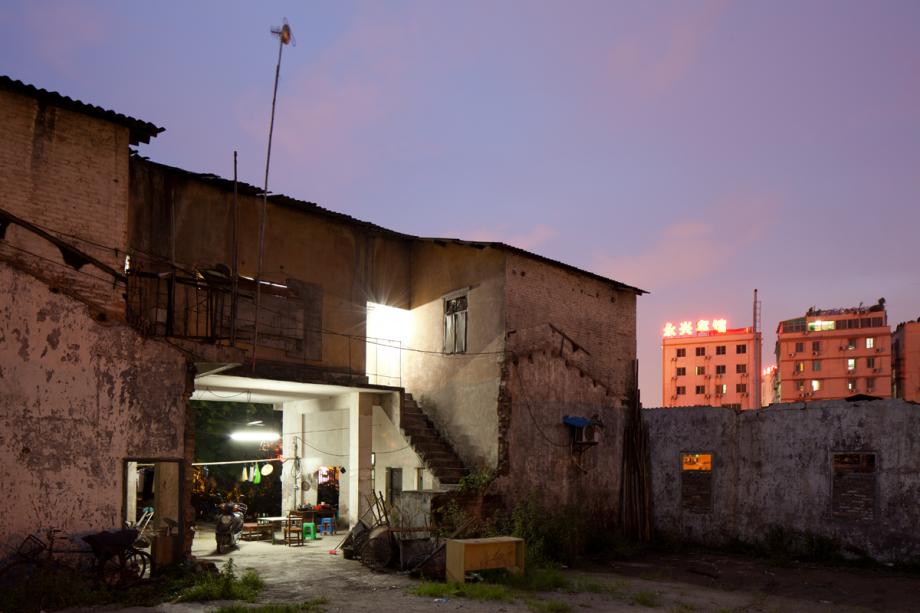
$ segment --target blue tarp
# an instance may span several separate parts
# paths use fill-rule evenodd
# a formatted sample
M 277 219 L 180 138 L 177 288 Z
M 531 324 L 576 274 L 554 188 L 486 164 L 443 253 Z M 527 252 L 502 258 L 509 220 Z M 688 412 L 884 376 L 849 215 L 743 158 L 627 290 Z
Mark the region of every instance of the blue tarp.
M 603 426 L 602 422 L 592 419 L 579 416 L 569 416 L 567 415 L 562 418 L 564 424 L 576 427 L 585 427 L 594 425 Z

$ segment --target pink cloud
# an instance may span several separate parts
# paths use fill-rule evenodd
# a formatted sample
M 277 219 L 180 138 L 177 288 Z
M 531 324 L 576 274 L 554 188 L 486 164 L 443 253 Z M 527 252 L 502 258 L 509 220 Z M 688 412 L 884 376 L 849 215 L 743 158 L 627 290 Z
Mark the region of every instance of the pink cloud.
M 641 99 L 655 98 L 669 91 L 687 76 L 713 32 L 716 22 L 727 6 L 726 0 L 708 0 L 704 2 L 686 4 L 690 9 L 667 20 L 653 23 L 630 36 L 618 39 L 609 52 L 608 61 L 609 73 L 614 77 L 614 81 Z
M 776 199 L 764 196 L 724 198 L 703 209 L 699 218 L 687 218 L 663 227 L 644 249 L 635 253 L 614 255 L 599 252 L 594 254 L 593 269 L 606 276 L 651 290 L 661 290 L 721 274 L 727 262 L 732 262 L 737 255 L 751 250 L 756 243 L 778 219 L 780 208 Z
M 77 77 L 75 53 L 88 47 L 94 47 L 102 43 L 111 26 L 109 16 L 97 8 L 87 5 L 59 1 L 43 3 L 29 3 L 24 10 L 23 19 L 27 28 L 31 32 L 37 55 L 61 73 L 71 77 Z

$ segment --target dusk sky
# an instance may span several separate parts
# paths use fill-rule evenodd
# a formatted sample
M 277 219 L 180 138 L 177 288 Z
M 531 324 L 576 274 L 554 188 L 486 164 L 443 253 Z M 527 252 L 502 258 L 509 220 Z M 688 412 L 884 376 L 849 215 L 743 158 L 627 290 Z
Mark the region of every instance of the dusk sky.
M 770 365 L 777 321 L 801 315 L 810 307 L 847 307 L 887 298 L 891 327 L 920 313 L 920 1 L 657 2 L 264 2 L 6 2 L 0 9 L 0 73 L 166 127 L 166 131 L 140 151 L 155 161 L 232 177 L 232 150 L 240 150 L 240 179 L 261 186 L 277 46 L 268 29 L 289 19 L 297 44 L 284 50 L 270 189 L 406 233 L 506 242 L 651 291 L 638 300 L 638 344 L 644 405 L 657 406 L 661 400 L 660 330 L 666 321 L 725 317 L 730 327 L 750 326 L 752 290 L 760 289 L 766 334 L 763 365 Z

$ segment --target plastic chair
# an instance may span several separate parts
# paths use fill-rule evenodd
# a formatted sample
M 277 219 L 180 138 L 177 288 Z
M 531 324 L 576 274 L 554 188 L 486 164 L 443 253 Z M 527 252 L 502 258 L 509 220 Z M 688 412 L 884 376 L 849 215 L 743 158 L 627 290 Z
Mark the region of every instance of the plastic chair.
M 335 534 L 335 527 L 333 519 L 334 518 L 326 517 L 321 519 L 320 527 L 320 531 L 324 534 L 333 535 Z
M 309 537 L 313 540 L 317 540 L 316 524 L 312 522 L 304 522 L 302 525 L 302 536 L 305 541 L 307 537 L 309 531 Z

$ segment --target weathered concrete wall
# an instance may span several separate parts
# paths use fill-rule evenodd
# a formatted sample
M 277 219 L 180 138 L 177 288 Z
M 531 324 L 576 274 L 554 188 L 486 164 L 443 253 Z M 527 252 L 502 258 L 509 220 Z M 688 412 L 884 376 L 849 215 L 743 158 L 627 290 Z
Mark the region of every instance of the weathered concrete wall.
M 169 345 L 145 339 L 123 324 L 101 324 L 93 320 L 86 305 L 60 293 L 52 292 L 47 285 L 5 263 L 0 263 L 0 408 L 0 460 L 7 470 L 0 484 L 0 554 L 8 553 L 26 534 L 53 526 L 76 532 L 110 529 L 123 525 L 124 461 L 129 458 L 182 460 L 185 456 L 185 426 L 187 399 L 190 393 L 186 357 Z
M 511 506 L 534 495 L 544 505 L 560 508 L 577 506 L 586 516 L 613 525 L 618 517 L 620 492 L 624 412 L 614 395 L 600 382 L 594 379 L 567 357 L 568 352 L 538 350 L 527 354 L 520 354 L 507 366 L 502 408 L 508 415 L 503 442 L 503 459 L 496 487 Z M 562 423 L 565 415 L 596 418 L 604 424 L 597 445 L 581 447 L 572 445 L 570 428 Z
M 764 410 L 738 412 L 717 408 L 667 408 L 642 411 L 649 433 L 655 527 L 660 534 L 719 546 L 735 539 L 750 542 L 762 541 L 771 527 L 781 527 L 789 532 L 811 533 L 833 539 L 881 559 L 909 559 L 920 555 L 920 449 L 920 411 L 917 406 L 892 399 L 866 402 L 825 401 L 803 404 L 774 405 Z M 832 452 L 875 452 L 877 459 L 874 516 L 871 520 L 840 519 L 832 511 Z M 681 508 L 681 453 L 713 453 L 711 512 L 701 512 Z
M 285 285 L 290 278 L 321 287 L 322 320 L 312 324 L 328 332 L 322 334 L 322 360 L 303 359 L 280 350 L 262 347 L 258 350 L 262 359 L 298 362 L 326 368 L 348 369 L 364 375 L 366 305 L 368 301 L 404 308 L 408 307 L 409 267 L 409 243 L 358 222 L 289 199 L 269 200 L 265 237 L 263 279 Z M 151 271 L 167 270 L 172 259 L 185 268 L 213 268 L 219 264 L 231 269 L 233 248 L 233 206 L 232 183 L 216 180 L 210 181 L 185 171 L 131 158 L 130 245 L 133 265 Z M 245 191 L 239 195 L 239 271 L 242 276 L 255 277 L 258 269 L 258 236 L 262 199 Z
M 490 248 L 481 249 L 449 243 L 418 242 L 412 248 L 411 333 L 409 347 L 435 353 L 404 352 L 404 388 L 413 394 L 468 467 L 495 467 L 498 459 L 498 423 L 497 408 L 504 344 L 504 252 Z M 440 355 L 444 348 L 444 295 L 463 290 L 468 290 L 467 349 L 466 354 Z
M 0 90 L 0 123 L 3 133 L 0 143 L 0 207 L 58 236 L 117 270 L 123 267 L 127 237 L 128 179 L 128 128 L 42 103 L 30 97 Z M 88 299 L 115 315 L 124 312 L 121 287 L 113 289 L 111 278 L 89 265 L 83 267 L 81 273 L 66 265 L 58 248 L 42 238 L 18 226 L 10 226 L 0 246 L 2 257 L 30 264 L 30 268 L 53 283 L 77 289 Z

